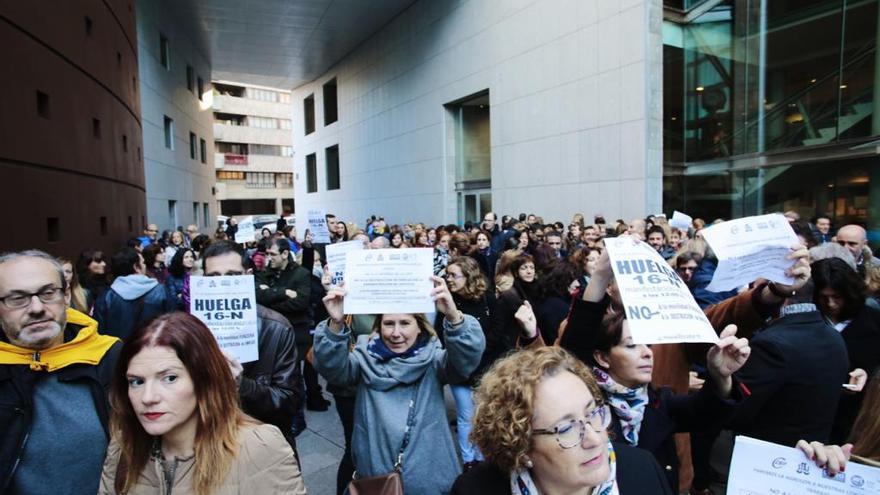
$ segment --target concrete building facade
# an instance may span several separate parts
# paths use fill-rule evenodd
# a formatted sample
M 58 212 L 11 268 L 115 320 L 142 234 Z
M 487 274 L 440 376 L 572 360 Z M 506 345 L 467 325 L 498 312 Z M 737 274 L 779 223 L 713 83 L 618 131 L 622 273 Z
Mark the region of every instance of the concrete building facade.
M 214 172 L 209 153 L 213 150 L 211 69 L 209 53 L 198 40 L 200 32 L 191 19 L 185 19 L 175 14 L 170 1 L 137 1 L 137 39 L 140 69 L 146 196 L 148 221 L 156 224 L 162 229 L 172 229 L 194 223 L 204 230 L 214 224 Z
M 213 107 L 214 115 L 213 128 L 215 143 L 213 160 L 216 171 L 216 201 L 218 213 L 226 216 L 241 215 L 280 214 L 287 210 L 292 212 L 294 207 L 292 130 L 290 92 L 278 89 L 224 81 L 214 81 Z
M 567 219 L 573 212 L 600 213 L 629 217 L 660 210 L 662 183 L 662 1 L 547 0 L 431 2 L 417 1 L 316 80 L 294 89 L 295 192 L 301 207 L 327 208 L 343 218 L 356 220 L 371 213 L 383 214 L 392 221 L 461 222 L 478 218 L 487 210 L 508 213 L 533 210 L 553 219 Z
M 145 215 L 145 191 L 141 144 L 140 94 L 134 5 L 131 0 L 108 0 L 104 2 L 81 0 L 60 2 L 35 0 L 27 2 L 4 2 L 0 7 L 0 39 L 4 40 L 0 63 L 7 69 L 0 81 L 2 104 L 0 116 L 0 209 L 4 216 L 4 232 L 0 239 L 0 251 L 38 248 L 70 259 L 86 248 L 110 251 L 119 248 L 126 238 L 140 232 Z

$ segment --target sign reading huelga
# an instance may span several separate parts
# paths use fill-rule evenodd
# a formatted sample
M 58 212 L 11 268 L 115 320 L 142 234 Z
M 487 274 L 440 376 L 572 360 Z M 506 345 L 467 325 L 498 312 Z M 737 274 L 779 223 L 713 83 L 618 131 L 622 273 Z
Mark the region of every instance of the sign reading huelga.
M 243 363 L 258 360 L 257 336 L 258 332 L 254 280 L 252 275 L 209 277 L 193 276 L 190 280 L 190 312 L 207 325 L 214 335 L 221 349 L 235 356 Z

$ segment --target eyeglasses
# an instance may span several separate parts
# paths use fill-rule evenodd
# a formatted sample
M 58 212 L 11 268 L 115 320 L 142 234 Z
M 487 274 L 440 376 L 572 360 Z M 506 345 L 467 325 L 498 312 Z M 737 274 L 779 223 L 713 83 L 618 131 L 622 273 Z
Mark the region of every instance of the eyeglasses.
M 38 292 L 32 293 L 17 293 L 1 298 L 0 301 L 9 309 L 20 309 L 30 306 L 33 297 L 37 296 L 40 301 L 45 304 L 60 302 L 64 297 L 64 290 L 58 287 L 49 287 Z
M 587 415 L 586 422 L 582 420 L 571 420 L 561 424 L 551 429 L 532 429 L 532 435 L 555 435 L 558 443 L 563 449 L 569 449 L 583 442 L 587 425 L 597 433 L 600 433 L 606 430 L 610 423 L 611 416 L 607 406 L 603 405 L 595 409 Z

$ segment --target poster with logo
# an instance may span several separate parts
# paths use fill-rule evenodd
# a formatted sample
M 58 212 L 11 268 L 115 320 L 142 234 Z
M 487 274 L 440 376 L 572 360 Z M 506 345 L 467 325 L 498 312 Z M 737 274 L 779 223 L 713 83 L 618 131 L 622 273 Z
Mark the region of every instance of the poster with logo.
M 786 270 L 792 266 L 793 262 L 785 258 L 791 253 L 791 247 L 800 242 L 786 218 L 779 213 L 737 219 L 714 225 L 701 231 L 704 239 L 708 242 L 718 259 L 718 265 L 711 281 L 706 290 L 720 292 L 736 289 L 752 282 L 758 278 L 763 278 L 787 285 L 792 284 L 794 280 L 785 274 Z
M 689 342 L 718 343 L 718 337 L 706 316 L 695 301 L 689 289 L 665 260 L 648 244 L 628 235 L 615 238 L 607 238 L 605 242 L 615 279 L 617 283 L 633 341 L 637 344 L 659 344 Z
M 327 264 L 331 277 L 331 285 L 335 287 L 340 285 L 344 280 L 346 268 L 346 261 L 347 253 L 351 251 L 358 251 L 364 249 L 364 242 L 359 240 L 326 245 L 326 252 Z
M 431 279 L 433 272 L 433 250 L 429 248 L 357 250 L 347 252 L 345 273 L 346 293 L 344 304 L 344 314 L 432 313 L 436 309 L 431 294 L 434 285 Z
M 313 236 L 313 243 L 322 244 L 330 244 L 330 235 L 326 219 L 326 213 L 324 210 L 310 209 L 307 214 L 307 227 Z M 298 233 L 305 239 L 305 232 Z
M 801 450 L 743 436 L 737 436 L 729 473 L 727 491 L 727 495 L 799 495 L 803 494 L 824 495 L 867 495 L 880 493 L 880 468 L 872 467 L 852 462 L 847 463 L 845 471 L 832 476 L 810 459 Z
M 237 357 L 241 363 L 256 361 L 259 357 L 257 340 L 258 330 L 254 279 L 252 274 L 238 276 L 217 276 L 213 277 L 195 276 L 190 277 L 190 313 L 198 318 L 211 330 L 221 349 Z

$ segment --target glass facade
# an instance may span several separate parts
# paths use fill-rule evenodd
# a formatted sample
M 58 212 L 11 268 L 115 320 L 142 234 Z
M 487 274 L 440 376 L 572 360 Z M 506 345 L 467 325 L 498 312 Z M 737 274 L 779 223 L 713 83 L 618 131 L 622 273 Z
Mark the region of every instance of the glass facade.
M 664 28 L 664 203 L 667 209 L 682 209 L 701 216 L 722 218 L 773 211 L 796 210 L 806 219 L 819 214 L 830 215 L 837 226 L 852 222 L 868 226 L 875 244 L 880 242 L 880 213 L 878 189 L 879 146 L 873 143 L 880 135 L 880 88 L 874 83 L 880 63 L 878 52 L 878 0 L 724 0 L 699 2 L 665 2 L 668 8 Z M 691 8 L 690 17 L 679 11 Z

